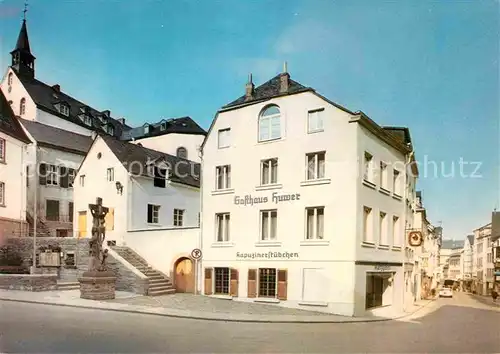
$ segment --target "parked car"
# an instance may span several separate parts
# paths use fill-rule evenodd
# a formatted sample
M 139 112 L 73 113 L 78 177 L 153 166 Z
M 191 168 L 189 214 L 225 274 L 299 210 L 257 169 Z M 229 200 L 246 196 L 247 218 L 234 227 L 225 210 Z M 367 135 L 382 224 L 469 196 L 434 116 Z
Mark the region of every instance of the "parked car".
M 445 287 L 443 288 L 441 288 L 439 292 L 439 297 L 446 297 L 451 298 L 453 297 L 453 293 L 452 289 Z

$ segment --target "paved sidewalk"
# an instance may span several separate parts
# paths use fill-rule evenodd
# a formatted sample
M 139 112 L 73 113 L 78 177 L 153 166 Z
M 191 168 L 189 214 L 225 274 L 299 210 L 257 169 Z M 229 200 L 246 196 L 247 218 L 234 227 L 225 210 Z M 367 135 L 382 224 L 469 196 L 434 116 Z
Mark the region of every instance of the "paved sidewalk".
M 342 323 L 388 321 L 408 316 L 428 305 L 433 300 L 424 300 L 408 308 L 405 313 L 393 314 L 383 317 L 349 317 L 309 311 L 286 308 L 274 305 L 268 305 L 251 303 L 184 294 L 178 294 L 153 297 L 141 296 L 131 293 L 117 291 L 115 300 L 97 301 L 81 299 L 79 290 L 32 292 L 8 290 L 0 290 L 0 300 L 15 301 L 84 308 L 135 313 L 204 320 L 244 322 L 281 323 Z
M 495 302 L 493 300 L 491 296 L 478 295 L 476 294 L 467 293 L 467 295 L 481 303 L 484 304 L 495 307 L 499 307 L 500 309 L 500 298 L 497 298 Z

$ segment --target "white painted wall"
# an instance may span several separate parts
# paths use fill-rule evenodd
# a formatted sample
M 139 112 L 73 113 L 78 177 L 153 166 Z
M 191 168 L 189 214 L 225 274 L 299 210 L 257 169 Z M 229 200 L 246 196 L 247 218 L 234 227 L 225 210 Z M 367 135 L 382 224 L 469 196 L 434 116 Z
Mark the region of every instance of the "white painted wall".
M 0 218 L 16 220 L 25 220 L 26 200 L 26 187 L 25 174 L 23 169 L 24 161 L 24 151 L 26 144 L 0 131 L 0 138 L 5 140 L 6 144 L 6 158 L 5 163 L 0 163 L 0 182 L 5 182 L 5 206 L 0 206 Z
M 11 107 L 16 115 L 20 115 L 20 102 L 23 97 L 26 98 L 26 106 L 25 113 L 22 117 L 23 119 L 32 120 L 36 120 L 37 112 L 36 106 L 34 102 L 30 96 L 17 76 L 14 70 L 9 67 L 0 84 L 1 89 L 8 101 L 12 101 Z M 8 81 L 8 77 L 11 72 L 12 74 L 12 84 L 9 89 Z
M 36 120 L 41 123 L 47 125 L 51 126 L 68 131 L 83 135 L 89 136 L 93 133 L 91 130 L 56 116 L 46 112 L 40 109 L 36 109 Z
M 176 156 L 177 148 L 182 146 L 186 148 L 188 153 L 187 159 L 200 163 L 199 149 L 205 137 L 202 135 L 182 134 L 172 133 L 159 136 L 144 138 L 131 142 L 136 144 L 141 143 L 144 147 Z

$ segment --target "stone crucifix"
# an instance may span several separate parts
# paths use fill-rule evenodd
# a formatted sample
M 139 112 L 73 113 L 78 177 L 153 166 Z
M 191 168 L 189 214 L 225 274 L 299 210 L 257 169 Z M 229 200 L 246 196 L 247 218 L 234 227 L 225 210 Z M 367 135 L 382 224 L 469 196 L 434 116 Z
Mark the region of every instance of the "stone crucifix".
M 89 267 L 89 271 L 106 271 L 106 266 L 105 262 L 107 254 L 107 250 L 103 250 L 103 244 L 105 237 L 105 218 L 109 210 L 107 207 L 103 207 L 102 202 L 102 198 L 98 197 L 96 200 L 96 204 L 89 204 L 89 208 L 93 217 L 92 236 L 89 242 L 89 254 L 90 258 Z

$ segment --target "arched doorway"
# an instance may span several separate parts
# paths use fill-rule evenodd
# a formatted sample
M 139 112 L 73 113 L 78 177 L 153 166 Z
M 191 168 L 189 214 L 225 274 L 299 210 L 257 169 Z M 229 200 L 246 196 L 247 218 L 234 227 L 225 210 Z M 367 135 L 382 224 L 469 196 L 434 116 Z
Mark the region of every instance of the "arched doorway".
M 180 258 L 175 264 L 174 270 L 175 274 L 175 282 L 176 292 L 187 293 L 194 293 L 194 285 L 195 281 L 194 276 L 194 269 L 192 260 L 188 258 Z

